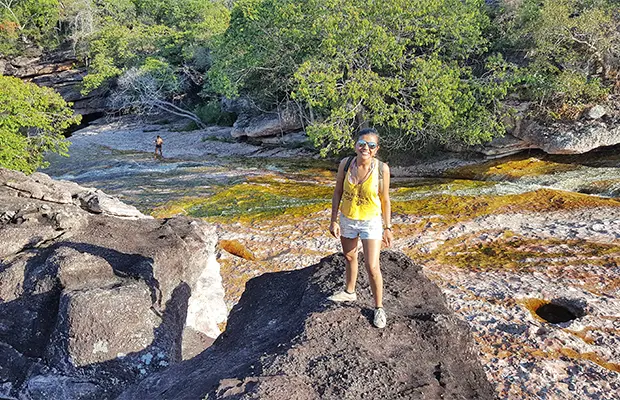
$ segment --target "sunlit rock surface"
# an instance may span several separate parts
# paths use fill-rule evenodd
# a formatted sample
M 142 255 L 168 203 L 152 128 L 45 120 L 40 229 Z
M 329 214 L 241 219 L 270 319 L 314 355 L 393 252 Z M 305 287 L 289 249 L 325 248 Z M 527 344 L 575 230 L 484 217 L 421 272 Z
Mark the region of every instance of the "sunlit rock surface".
M 219 267 L 214 254 L 217 239 L 213 225 L 182 217 L 163 220 L 156 220 L 104 193 L 68 182 L 57 182 L 40 173 L 29 176 L 0 169 L 0 369 L 0 395 L 32 399 L 112 399 L 125 385 L 182 360 L 184 355 L 194 355 L 205 349 L 219 333 L 218 325 L 227 318 Z M 94 210 L 86 199 L 95 196 L 106 201 L 107 206 Z
M 579 154 L 587 152 L 600 147 L 616 145 L 620 143 L 620 129 L 616 120 L 602 121 L 598 119 L 594 121 L 582 122 L 578 122 L 570 124 L 555 124 L 548 126 L 543 126 L 536 123 L 532 123 L 526 128 L 513 134 L 518 137 L 533 147 L 539 148 L 550 154 Z

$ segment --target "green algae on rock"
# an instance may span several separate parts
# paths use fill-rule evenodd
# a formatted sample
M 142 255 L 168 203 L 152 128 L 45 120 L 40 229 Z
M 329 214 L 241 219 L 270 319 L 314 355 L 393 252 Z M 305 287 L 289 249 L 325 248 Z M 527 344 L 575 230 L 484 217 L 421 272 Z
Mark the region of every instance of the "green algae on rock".
M 614 266 L 620 257 L 620 245 L 616 243 L 600 243 L 583 240 L 562 240 L 554 238 L 544 239 L 534 239 L 517 236 L 506 230 L 495 240 L 479 241 L 480 232 L 469 236 L 450 239 L 428 256 L 439 263 L 465 268 L 472 271 L 491 271 L 496 270 L 525 272 L 552 265 L 573 265 L 582 263 L 587 265 Z
M 246 182 L 226 188 L 207 198 L 187 198 L 167 203 L 153 211 L 152 215 L 159 217 L 164 217 L 179 213 L 215 221 L 232 221 L 247 222 L 271 218 L 284 214 L 295 216 L 303 216 L 329 207 L 329 203 L 333 191 L 333 187 L 305 182 L 297 182 L 286 180 L 267 179 L 262 177 L 252 181 Z
M 594 197 L 583 194 L 549 189 L 541 189 L 520 194 L 497 196 L 486 195 L 478 196 L 457 196 L 445 194 L 406 201 L 392 201 L 392 213 L 408 214 L 437 217 L 446 222 L 453 222 L 472 219 L 476 217 L 497 213 L 513 213 L 521 211 L 546 212 L 592 207 L 620 207 L 620 200 Z
M 444 173 L 444 177 L 450 177 L 466 179 L 488 180 L 499 181 L 501 180 L 514 181 L 524 177 L 546 175 L 578 169 L 579 165 L 544 160 L 534 157 L 513 156 L 507 158 L 488 161 L 480 164 L 471 165 L 449 170 Z

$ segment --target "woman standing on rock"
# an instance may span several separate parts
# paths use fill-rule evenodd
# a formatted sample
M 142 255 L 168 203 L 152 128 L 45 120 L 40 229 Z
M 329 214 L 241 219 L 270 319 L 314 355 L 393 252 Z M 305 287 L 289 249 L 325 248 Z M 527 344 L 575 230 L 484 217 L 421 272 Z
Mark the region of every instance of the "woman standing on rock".
M 364 264 L 369 276 L 371 289 L 374 297 L 375 307 L 373 324 L 382 329 L 386 324 L 386 314 L 383 308 L 383 282 L 379 262 L 379 258 L 382 241 L 387 247 L 391 247 L 393 238 L 391 227 L 391 207 L 389 193 L 390 174 L 388 166 L 375 158 L 379 145 L 379 137 L 376 130 L 369 128 L 360 131 L 355 147 L 356 156 L 343 159 L 339 166 L 336 185 L 333 196 L 330 229 L 331 234 L 341 240 L 346 266 L 346 288 L 330 296 L 329 300 L 337 302 L 348 301 L 355 301 L 357 298 L 355 290 L 358 272 L 358 240 L 361 239 L 364 255 Z M 338 213 L 340 209 L 340 220 L 338 223 Z

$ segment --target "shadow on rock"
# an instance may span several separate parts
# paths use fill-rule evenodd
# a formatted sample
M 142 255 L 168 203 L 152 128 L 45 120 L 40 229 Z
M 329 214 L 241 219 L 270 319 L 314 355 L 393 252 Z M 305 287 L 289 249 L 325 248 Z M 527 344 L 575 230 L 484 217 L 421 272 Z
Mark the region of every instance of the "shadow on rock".
M 421 268 L 401 253 L 387 251 L 380 253 L 385 285 L 385 306 L 388 313 L 388 326 L 382 330 L 374 328 L 368 319 L 373 303 L 366 276 L 362 273 L 359 282 L 357 302 L 345 305 L 329 303 L 325 298 L 343 285 L 344 257 L 340 254 L 325 258 L 317 265 L 294 271 L 264 274 L 249 281 L 241 299 L 231 312 L 226 330 L 211 347 L 198 356 L 147 378 L 121 395 L 118 399 L 245 399 L 254 398 L 277 399 L 389 399 L 408 398 L 431 399 L 450 398 L 493 399 L 494 393 L 478 361 L 468 327 L 449 310 L 439 289 L 421 273 Z
M 173 290 L 163 309 L 158 303 L 161 299 L 158 282 L 153 275 L 151 258 L 84 243 L 62 242 L 44 249 L 32 249 L 21 253 L 3 265 L 3 278 L 0 302 L 0 371 L 0 382 L 8 384 L 0 393 L 6 395 L 17 395 L 16 391 L 30 399 L 112 399 L 126 385 L 182 359 L 182 341 L 191 289 L 187 283 L 181 281 Z
M 160 325 L 146 327 L 140 320 L 137 324 L 130 320 L 125 326 L 117 320 L 119 314 L 110 317 L 111 321 L 88 327 L 74 320 L 70 326 L 63 311 L 70 307 L 63 307 L 64 298 L 61 302 L 59 320 L 48 347 L 45 363 L 20 358 L 21 363 L 30 363 L 28 377 L 22 375 L 12 379 L 16 383 L 24 382 L 19 394 L 20 398 L 37 399 L 74 399 L 87 400 L 114 399 L 120 390 L 129 383 L 138 381 L 147 375 L 166 368 L 172 363 L 181 360 L 181 344 L 188 300 L 191 294 L 189 286 L 183 282 L 174 289 L 171 299 L 167 303 L 161 318 L 152 319 Z M 151 342 L 146 348 L 140 342 L 141 350 L 124 354 L 114 352 L 114 346 L 127 347 L 132 345 L 129 341 L 142 335 L 141 339 L 153 338 Z M 84 332 L 78 332 L 81 328 L 95 329 L 102 339 L 110 336 L 109 329 L 116 329 L 117 341 L 113 342 L 100 339 L 93 344 L 91 338 L 85 339 Z M 113 358 L 106 361 L 80 365 L 76 365 L 76 360 L 83 363 L 86 358 L 98 355 L 93 350 L 103 351 L 105 346 Z M 82 340 L 72 342 L 70 338 L 75 336 Z M 134 310 L 134 314 L 141 314 L 145 310 Z M 146 315 L 147 320 L 153 317 Z

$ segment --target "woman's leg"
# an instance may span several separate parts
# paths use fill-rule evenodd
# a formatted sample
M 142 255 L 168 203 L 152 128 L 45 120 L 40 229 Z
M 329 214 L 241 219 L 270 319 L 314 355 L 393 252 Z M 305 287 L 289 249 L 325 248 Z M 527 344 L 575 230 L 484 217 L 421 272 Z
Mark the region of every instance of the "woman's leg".
M 341 242 L 345 259 L 346 273 L 345 271 L 346 288 L 345 290 L 350 293 L 355 292 L 356 283 L 358 274 L 358 239 L 357 237 L 353 239 L 347 238 L 341 236 Z
M 362 242 L 364 254 L 365 267 L 369 277 L 371 289 L 374 297 L 376 307 L 378 308 L 383 307 L 382 301 L 383 299 L 383 283 L 379 260 L 381 245 L 381 239 L 363 239 Z

